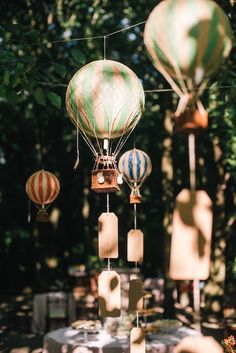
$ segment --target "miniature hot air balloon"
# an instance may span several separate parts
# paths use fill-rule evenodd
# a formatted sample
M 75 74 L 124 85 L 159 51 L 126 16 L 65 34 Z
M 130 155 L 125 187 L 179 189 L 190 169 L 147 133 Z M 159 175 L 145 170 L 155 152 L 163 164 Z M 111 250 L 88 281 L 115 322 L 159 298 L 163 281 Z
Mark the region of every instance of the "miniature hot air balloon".
M 208 122 L 208 116 L 199 98 L 206 86 L 208 78 L 217 71 L 224 59 L 229 55 L 232 45 L 232 40 L 231 27 L 228 19 L 226 15 L 218 4 L 211 0 L 166 0 L 160 2 L 151 13 L 145 26 L 144 37 L 144 42 L 152 61 L 155 66 L 163 75 L 180 98 L 179 104 L 176 113 L 176 126 L 177 130 L 194 130 L 199 128 L 206 129 Z
M 148 176 L 150 175 L 152 169 L 152 165 L 151 161 L 149 157 L 146 153 L 138 149 L 134 148 L 126 152 L 121 156 L 118 167 L 120 172 L 127 183 L 131 189 L 130 199 L 130 203 L 133 204 L 140 203 L 141 201 L 140 187 Z
M 133 130 L 141 117 L 144 109 L 144 92 L 141 83 L 135 73 L 126 66 L 118 62 L 109 60 L 100 60 L 89 63 L 76 72 L 69 83 L 66 95 L 66 105 L 69 117 L 90 148 L 95 158 L 94 170 L 92 172 L 92 190 L 99 192 L 113 192 L 119 190 L 119 182 L 120 177 L 117 167 L 116 157 L 129 135 Z
M 50 205 L 56 198 L 58 195 L 60 190 L 60 186 L 58 178 L 50 172 L 42 169 L 32 174 L 28 179 L 26 183 L 26 192 L 30 200 L 35 204 L 38 209 L 37 218 L 36 216 L 37 221 L 45 222 L 48 221 L 48 216 L 47 209 Z

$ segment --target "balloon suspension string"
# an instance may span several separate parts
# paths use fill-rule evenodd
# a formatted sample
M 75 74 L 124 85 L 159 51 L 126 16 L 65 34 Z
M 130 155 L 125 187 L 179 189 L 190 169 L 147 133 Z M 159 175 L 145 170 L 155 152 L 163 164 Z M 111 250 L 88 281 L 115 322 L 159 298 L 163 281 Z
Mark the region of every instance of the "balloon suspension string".
M 136 326 L 138 329 L 139 325 L 139 313 L 140 312 L 136 311 Z
M 189 134 L 188 138 L 189 150 L 189 160 L 190 178 L 190 188 L 193 193 L 196 191 L 196 169 L 195 164 L 196 166 L 195 148 L 195 136 L 192 132 L 192 134 Z
M 104 36 L 103 39 L 103 59 L 106 60 L 106 38 L 108 37 Z
M 31 203 L 29 198 L 28 201 L 28 213 L 27 222 L 30 223 L 31 221 Z
M 106 197 L 106 210 L 108 214 L 110 210 L 109 199 L 109 192 L 107 192 Z M 107 266 L 109 272 L 111 270 L 110 259 L 109 257 L 107 260 Z
M 136 231 L 137 227 L 137 205 L 135 202 L 133 208 L 134 206 L 134 228 Z M 135 261 L 135 269 L 137 272 L 138 268 L 138 263 L 139 262 Z
M 78 118 L 77 119 L 76 134 L 76 151 L 77 155 L 75 164 L 74 165 L 73 169 L 76 170 L 79 164 L 80 159 L 79 148 L 79 133 Z
M 191 199 L 192 198 L 194 202 L 194 200 L 196 196 L 196 165 L 195 144 L 195 136 L 193 133 L 188 135 L 189 158 L 190 180 Z M 199 280 L 196 275 L 196 268 L 198 261 L 198 238 L 197 229 L 196 232 L 196 245 L 195 243 L 196 249 L 196 256 L 194 260 L 195 260 L 193 271 L 194 269 L 193 276 L 193 289 L 194 309 L 197 321 L 199 319 L 200 311 L 200 293 Z
M 134 205 L 134 229 L 137 229 L 137 206 L 135 202 Z
M 40 151 L 41 157 L 40 155 L 41 159 L 41 168 L 44 169 L 44 121 L 42 118 L 41 123 L 41 142 Z

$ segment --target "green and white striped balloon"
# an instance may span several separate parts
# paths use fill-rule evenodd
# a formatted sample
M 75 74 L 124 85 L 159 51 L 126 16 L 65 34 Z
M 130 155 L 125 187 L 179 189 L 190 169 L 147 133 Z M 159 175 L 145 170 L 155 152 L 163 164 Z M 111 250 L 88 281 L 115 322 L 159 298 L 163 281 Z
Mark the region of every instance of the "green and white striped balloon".
M 204 75 L 201 76 L 207 77 L 215 72 L 221 64 L 223 59 L 227 57 L 232 47 L 232 40 L 231 27 L 228 19 L 226 15 L 218 4 L 211 0 L 164 0 L 157 5 L 151 13 L 145 26 L 144 38 L 144 42 L 154 64 L 158 70 L 167 72 L 171 77 L 175 78 L 182 75 L 183 79 L 194 79 L 200 69 Z
M 134 128 L 143 113 L 144 107 L 144 93 L 141 82 L 133 71 L 126 66 L 118 62 L 109 60 L 100 60 L 89 63 L 76 72 L 69 83 L 66 94 L 66 105 L 69 116 L 74 125 L 85 134 L 100 139 L 112 139 L 122 136 Z

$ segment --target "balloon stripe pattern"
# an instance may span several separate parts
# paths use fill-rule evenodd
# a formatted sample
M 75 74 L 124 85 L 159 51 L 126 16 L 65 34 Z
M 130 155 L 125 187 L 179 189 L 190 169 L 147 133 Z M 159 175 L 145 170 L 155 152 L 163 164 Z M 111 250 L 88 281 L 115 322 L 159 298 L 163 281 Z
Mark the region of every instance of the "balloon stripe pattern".
M 196 71 L 200 69 L 204 71 L 204 76 L 208 77 L 218 69 L 223 59 L 227 57 L 232 47 L 232 35 L 230 23 L 226 15 L 218 4 L 211 0 L 166 0 L 157 5 L 151 13 L 146 24 L 144 34 L 144 41 L 147 49 L 157 69 L 161 71 L 164 69 L 171 77 L 178 78 L 178 69 L 184 79 L 189 78 L 195 79 Z
M 118 138 L 134 128 L 143 113 L 144 107 L 144 93 L 141 82 L 133 71 L 126 66 L 118 62 L 110 60 L 100 60 L 89 63 L 76 72 L 69 83 L 66 95 L 66 105 L 69 117 L 75 126 L 85 134 L 94 137 L 101 139 L 108 138 Z
M 135 148 L 133 149 L 128 151 L 123 154 L 120 159 L 118 167 L 121 174 L 126 178 L 128 182 L 139 184 L 143 183 L 146 178 L 150 175 L 152 169 L 152 165 L 151 161 L 149 157 L 146 153 L 141 150 Z
M 60 186 L 58 178 L 53 174 L 50 172 L 42 170 L 40 170 L 31 175 L 28 179 L 26 185 L 26 192 L 30 200 L 39 205 L 45 205 L 49 204 L 54 201 L 56 197 L 57 197 L 60 190 Z

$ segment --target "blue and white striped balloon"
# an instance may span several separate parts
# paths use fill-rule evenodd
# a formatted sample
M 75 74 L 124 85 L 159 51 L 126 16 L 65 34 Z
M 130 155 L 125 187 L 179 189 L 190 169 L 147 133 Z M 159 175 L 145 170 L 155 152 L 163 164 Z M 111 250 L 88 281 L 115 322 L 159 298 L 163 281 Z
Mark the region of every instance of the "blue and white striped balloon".
M 150 175 L 152 169 L 152 165 L 151 161 L 149 157 L 146 153 L 141 150 L 135 148 L 133 149 L 128 151 L 124 153 L 121 157 L 119 161 L 118 167 L 120 172 L 129 183 L 137 185 L 142 184 L 146 178 Z

